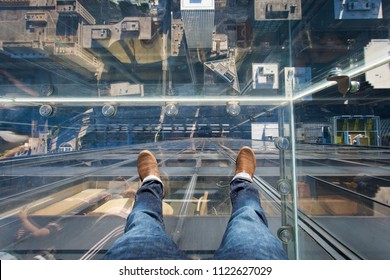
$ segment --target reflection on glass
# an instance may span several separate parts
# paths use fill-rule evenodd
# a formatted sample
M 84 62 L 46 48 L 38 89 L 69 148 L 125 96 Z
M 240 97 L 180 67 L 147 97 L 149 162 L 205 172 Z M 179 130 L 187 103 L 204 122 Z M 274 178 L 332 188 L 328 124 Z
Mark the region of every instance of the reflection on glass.
M 145 145 L 140 145 L 131 149 L 127 148 L 88 152 L 77 154 L 68 153 L 61 156 L 41 157 L 31 161 L 27 158 L 3 162 L 4 172 L 32 172 L 28 180 L 25 176 L 9 176 L 2 179 L 2 195 L 0 200 L 1 222 L 10 226 L 0 228 L 4 239 L 1 244 L 2 249 L 19 255 L 23 259 L 29 259 L 40 254 L 50 254 L 54 258 L 68 259 L 91 258 L 100 258 L 118 235 L 123 232 L 124 221 L 132 209 L 136 192 L 140 185 L 136 167 L 136 155 Z M 217 152 L 212 148 L 220 142 L 199 139 L 198 141 L 182 142 L 178 145 L 167 143 L 153 145 L 165 190 L 165 197 L 163 201 L 163 212 L 167 225 L 167 232 L 177 239 L 178 243 L 189 252 L 196 251 L 199 257 L 204 257 L 212 253 L 218 246 L 231 213 L 230 190 L 230 183 L 235 166 L 233 161 L 228 156 L 233 150 L 226 148 L 230 145 L 240 147 L 248 143 L 244 142 L 240 143 L 223 141 L 224 148 Z M 214 219 L 213 237 L 205 248 L 199 237 L 190 240 L 186 237 L 180 238 L 180 234 L 185 234 L 187 229 L 197 225 L 201 228 L 213 220 L 209 219 Z M 264 196 L 262 200 L 266 213 L 276 225 L 280 223 L 277 218 L 280 214 L 280 210 Z M 178 148 L 175 154 L 170 147 Z

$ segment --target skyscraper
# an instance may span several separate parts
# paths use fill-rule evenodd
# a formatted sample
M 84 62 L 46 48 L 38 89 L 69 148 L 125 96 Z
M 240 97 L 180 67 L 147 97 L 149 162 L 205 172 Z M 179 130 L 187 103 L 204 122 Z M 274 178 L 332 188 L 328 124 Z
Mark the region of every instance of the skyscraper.
M 215 4 L 214 0 L 181 0 L 181 13 L 183 21 L 185 34 L 188 48 L 212 48 L 212 38 L 214 26 L 214 22 Z

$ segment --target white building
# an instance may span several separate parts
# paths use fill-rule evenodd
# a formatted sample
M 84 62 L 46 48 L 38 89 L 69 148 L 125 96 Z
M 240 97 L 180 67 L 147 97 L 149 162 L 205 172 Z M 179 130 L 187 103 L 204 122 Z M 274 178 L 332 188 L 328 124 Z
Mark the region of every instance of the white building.
M 181 0 L 181 14 L 183 21 L 185 34 L 188 48 L 212 48 L 212 37 L 214 28 L 214 24 L 215 4 L 214 0 Z
M 366 64 L 372 63 L 372 62 L 380 60 L 387 57 L 390 53 L 390 39 L 372 39 L 364 49 L 364 59 Z M 366 80 L 376 89 L 386 89 L 390 88 L 390 63 L 387 63 L 366 72 Z

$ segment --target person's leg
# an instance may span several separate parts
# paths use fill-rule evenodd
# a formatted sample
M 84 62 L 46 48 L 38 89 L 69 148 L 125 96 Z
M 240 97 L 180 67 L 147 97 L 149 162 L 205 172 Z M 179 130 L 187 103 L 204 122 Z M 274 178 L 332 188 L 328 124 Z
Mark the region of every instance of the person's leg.
M 157 162 L 155 168 L 152 172 L 143 170 L 139 168 L 140 177 L 143 182 L 141 188 L 137 191 L 135 204 L 132 211 L 128 216 L 124 235 L 117 239 L 108 251 L 103 258 L 108 259 L 188 259 L 187 255 L 181 251 L 168 235 L 166 234 L 163 223 L 162 208 L 163 186 L 158 173 L 153 172 L 157 170 Z M 146 166 L 150 163 L 144 164 L 139 159 L 139 164 Z
M 214 259 L 287 259 L 287 255 L 283 249 L 280 242 L 269 230 L 266 217 L 260 203 L 260 196 L 258 188 L 252 181 L 255 165 L 255 158 L 253 153 L 249 147 L 244 147 L 240 152 L 237 158 L 237 165 L 235 175 L 231 183 L 231 190 L 232 214 L 228 224 L 220 246 L 214 255 Z
M 232 183 L 231 198 L 233 207 L 231 216 L 220 247 L 215 254 L 214 259 L 287 259 L 286 254 L 282 247 L 280 242 L 269 230 L 266 217 L 263 210 L 260 205 L 259 194 L 256 186 L 252 183 L 243 179 L 237 178 Z

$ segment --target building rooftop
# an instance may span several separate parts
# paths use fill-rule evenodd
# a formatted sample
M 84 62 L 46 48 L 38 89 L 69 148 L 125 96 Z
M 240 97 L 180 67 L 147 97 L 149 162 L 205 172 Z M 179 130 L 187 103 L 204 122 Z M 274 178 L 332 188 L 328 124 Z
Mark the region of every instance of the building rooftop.
M 181 10 L 210 10 L 215 8 L 215 4 L 214 0 L 180 0 L 181 8 Z

